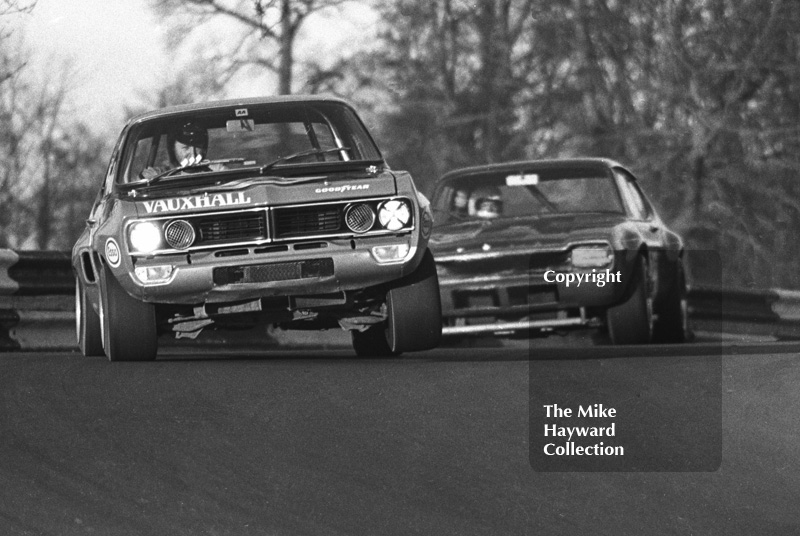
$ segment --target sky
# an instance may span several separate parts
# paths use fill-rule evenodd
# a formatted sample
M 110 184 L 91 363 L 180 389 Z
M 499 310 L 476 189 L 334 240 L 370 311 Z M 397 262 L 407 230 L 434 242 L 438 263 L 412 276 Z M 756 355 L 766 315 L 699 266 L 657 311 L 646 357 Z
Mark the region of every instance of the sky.
M 164 46 L 163 31 L 143 0 L 39 0 L 27 20 L 25 38 L 28 45 L 33 49 L 36 67 L 44 71 L 58 73 L 64 64 L 68 64 L 70 95 L 75 112 L 81 114 L 91 124 L 112 124 L 121 122 L 124 103 L 136 101 L 136 90 L 157 87 L 158 82 L 164 79 L 167 67 L 167 57 Z
M 35 69 L 59 76 L 66 64 L 72 112 L 99 129 L 119 130 L 122 126 L 124 105 L 141 103 L 141 92 L 156 91 L 168 81 L 172 54 L 166 49 L 165 28 L 150 9 L 146 0 L 38 0 L 30 15 L 25 16 L 24 36 L 27 44 L 33 49 Z M 308 19 L 298 40 L 297 59 L 318 54 L 346 54 L 370 40 L 374 34 L 376 15 L 366 4 L 353 2 L 346 5 L 341 14 L 315 15 Z M 230 90 L 230 97 L 246 97 L 264 94 L 264 83 L 251 83 L 246 79 L 241 79 Z

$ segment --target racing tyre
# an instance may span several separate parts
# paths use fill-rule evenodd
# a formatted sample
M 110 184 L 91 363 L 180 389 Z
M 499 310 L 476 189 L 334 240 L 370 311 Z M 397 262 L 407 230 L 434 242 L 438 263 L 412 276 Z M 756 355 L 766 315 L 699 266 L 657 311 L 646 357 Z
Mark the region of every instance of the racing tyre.
M 688 315 L 688 303 L 685 277 L 682 263 L 679 263 L 674 285 L 657 311 L 657 320 L 655 324 L 653 338 L 656 343 L 681 343 L 689 341 L 691 337 Z
M 442 328 L 441 305 L 437 272 L 432 254 L 427 249 L 419 266 L 412 274 L 398 281 L 386 294 L 387 319 L 385 323 L 377 324 L 362 332 L 352 332 L 353 347 L 358 356 L 388 356 L 410 351 L 419 351 L 434 348 L 440 344 Z
M 640 258 L 632 273 L 634 279 L 631 283 L 632 289 L 629 293 L 627 299 L 618 305 L 608 309 L 606 314 L 608 331 L 612 343 L 617 345 L 632 344 L 646 344 L 651 342 L 653 334 L 653 318 L 652 301 L 649 297 L 647 275 L 647 267 L 644 260 Z
M 111 272 L 106 268 L 101 281 L 100 320 L 102 331 L 103 348 L 110 361 L 150 361 L 156 358 L 158 343 L 155 309 L 154 305 L 133 298 L 125 291 Z
M 351 331 L 351 336 L 353 348 L 357 356 L 362 357 L 387 357 L 399 354 L 392 351 L 389 345 L 387 337 L 387 325 L 385 321 L 370 327 L 363 332 L 355 331 Z
M 441 339 L 442 326 L 441 305 L 438 278 L 433 256 L 427 249 L 422 260 L 415 272 L 404 278 L 388 292 L 386 302 L 388 315 L 387 320 L 387 341 L 392 352 L 396 353 L 425 350 L 437 347 Z
M 102 334 L 99 316 L 92 306 L 91 301 L 87 298 L 86 290 L 80 278 L 76 278 L 75 312 L 76 322 L 76 332 L 78 345 L 82 354 L 87 357 L 104 356 L 102 341 Z

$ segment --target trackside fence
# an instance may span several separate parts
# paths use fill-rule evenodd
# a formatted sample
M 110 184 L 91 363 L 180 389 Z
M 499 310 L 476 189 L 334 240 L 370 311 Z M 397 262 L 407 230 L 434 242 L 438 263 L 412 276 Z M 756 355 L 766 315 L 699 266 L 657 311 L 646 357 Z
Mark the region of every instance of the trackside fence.
M 76 349 L 74 304 L 75 282 L 69 252 L 55 251 L 16 251 L 0 248 L 0 351 L 64 349 Z M 737 334 L 745 333 L 791 339 L 800 338 L 800 291 L 777 289 L 740 289 L 715 286 L 694 286 L 689 289 L 689 312 L 694 327 L 706 331 Z
M 74 301 L 75 281 L 71 266 L 70 253 L 58 251 L 14 251 L 0 248 L 0 350 L 10 350 L 29 349 L 33 350 L 52 349 L 62 349 L 76 347 Z

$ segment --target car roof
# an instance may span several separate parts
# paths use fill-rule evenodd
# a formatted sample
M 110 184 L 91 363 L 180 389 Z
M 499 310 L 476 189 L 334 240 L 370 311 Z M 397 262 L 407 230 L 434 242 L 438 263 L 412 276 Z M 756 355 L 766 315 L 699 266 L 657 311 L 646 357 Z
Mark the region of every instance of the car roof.
M 268 96 L 221 100 L 171 106 L 150 111 L 140 114 L 130 119 L 129 124 L 182 113 L 204 111 L 235 106 L 250 106 L 268 104 L 291 103 L 318 103 L 323 102 L 343 104 L 352 108 L 348 102 L 340 98 L 323 95 L 279 95 L 277 96 Z
M 565 169 L 584 166 L 589 167 L 625 167 L 612 159 L 597 157 L 582 157 L 578 158 L 544 159 L 538 160 L 524 160 L 489 164 L 460 168 L 449 171 L 440 177 L 437 182 L 443 182 L 458 177 L 477 175 L 489 172 L 497 172 L 516 171 L 532 169 Z

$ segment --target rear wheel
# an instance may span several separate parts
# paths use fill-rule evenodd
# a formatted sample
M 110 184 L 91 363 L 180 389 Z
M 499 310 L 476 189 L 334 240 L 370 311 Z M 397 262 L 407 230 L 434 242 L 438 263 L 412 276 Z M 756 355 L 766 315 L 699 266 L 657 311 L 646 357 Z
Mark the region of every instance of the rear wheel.
M 150 361 L 156 358 L 158 344 L 155 309 L 154 305 L 133 298 L 126 292 L 111 272 L 106 267 L 101 282 L 100 321 L 102 332 L 103 348 L 110 361 Z
M 434 348 L 440 344 L 442 328 L 441 305 L 437 272 L 432 254 L 427 250 L 419 266 L 413 273 L 397 282 L 386 294 L 387 319 L 385 323 L 377 324 L 362 332 L 353 332 L 353 347 L 358 355 L 398 355 L 403 352 L 425 350 Z
M 606 315 L 609 335 L 613 344 L 646 344 L 651 342 L 653 334 L 653 319 L 652 300 L 650 299 L 646 263 L 643 259 L 639 259 L 632 273 L 633 281 L 631 281 L 632 289 L 629 293 L 627 299 L 618 305 L 608 309 Z
M 78 345 L 83 355 L 87 357 L 104 356 L 102 341 L 102 333 L 99 316 L 92 306 L 91 302 L 88 298 L 85 288 L 80 278 L 76 278 L 75 312 L 76 320 L 76 332 Z

